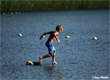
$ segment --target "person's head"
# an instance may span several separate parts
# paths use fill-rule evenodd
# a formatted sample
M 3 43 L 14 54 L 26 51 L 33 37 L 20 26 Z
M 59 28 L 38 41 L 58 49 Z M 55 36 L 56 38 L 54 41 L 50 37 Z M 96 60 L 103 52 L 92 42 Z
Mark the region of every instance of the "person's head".
M 60 33 L 63 31 L 63 27 L 61 25 L 57 25 L 56 30 L 57 31 Z

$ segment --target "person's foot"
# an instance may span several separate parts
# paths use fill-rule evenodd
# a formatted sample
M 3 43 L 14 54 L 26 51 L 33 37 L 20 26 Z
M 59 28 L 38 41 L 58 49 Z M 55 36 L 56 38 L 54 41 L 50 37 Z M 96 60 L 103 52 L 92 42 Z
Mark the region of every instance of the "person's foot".
M 52 62 L 52 64 L 58 64 L 56 62 Z
M 40 61 L 41 64 L 43 57 L 39 57 Z

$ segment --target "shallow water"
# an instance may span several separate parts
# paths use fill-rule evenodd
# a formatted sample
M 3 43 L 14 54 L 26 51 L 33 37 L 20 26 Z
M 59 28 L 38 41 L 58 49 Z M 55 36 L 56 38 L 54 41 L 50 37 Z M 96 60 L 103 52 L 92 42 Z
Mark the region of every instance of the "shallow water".
M 25 80 L 94 80 L 94 76 L 100 77 L 101 76 L 105 76 L 109 77 L 110 73 L 109 72 L 109 60 L 109 9 L 77 9 L 75 10 L 64 10 L 42 11 L 38 11 L 22 12 L 19 14 L 4 14 L 6 15 L 1 14 L 1 46 L 0 44 L 1 52 L 1 59 L 0 57 L 1 65 L 1 80 L 18 80 L 16 79 Z M 50 31 L 56 30 L 55 29 L 58 24 L 62 25 L 64 30 L 58 36 L 61 42 L 59 45 L 57 41 L 55 41 L 53 45 L 55 46 L 56 50 L 56 61 L 58 64 L 54 66 L 51 64 L 52 60 L 52 58 L 47 58 L 43 60 L 41 66 L 27 66 L 25 62 L 30 61 L 34 62 L 39 61 L 39 57 L 44 55 L 48 53 L 48 51 L 46 47 L 45 48 L 45 43 L 48 38 L 49 35 L 46 35 L 44 39 L 40 40 L 39 41 L 39 37 L 45 32 Z M 97 36 L 97 40 L 92 40 L 93 36 Z M 19 32 L 23 35 L 22 37 L 18 36 Z M 64 37 L 68 35 L 71 37 L 69 39 Z

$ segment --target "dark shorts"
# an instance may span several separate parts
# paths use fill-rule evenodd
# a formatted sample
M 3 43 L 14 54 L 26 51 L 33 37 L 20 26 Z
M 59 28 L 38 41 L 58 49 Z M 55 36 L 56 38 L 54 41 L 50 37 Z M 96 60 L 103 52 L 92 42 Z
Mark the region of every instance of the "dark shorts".
M 48 41 L 47 40 L 46 45 L 48 49 L 50 55 L 51 53 L 52 57 L 55 49 L 55 48 L 52 43 L 53 42 Z

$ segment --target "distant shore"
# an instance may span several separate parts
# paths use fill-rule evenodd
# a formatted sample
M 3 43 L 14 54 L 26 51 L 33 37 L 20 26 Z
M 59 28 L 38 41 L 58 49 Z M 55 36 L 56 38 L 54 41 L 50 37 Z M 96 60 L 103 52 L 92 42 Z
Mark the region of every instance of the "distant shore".
M 96 8 L 110 8 L 109 0 L 101 1 L 97 1 L 99 0 L 95 1 L 90 0 L 92 1 L 77 1 L 79 0 L 75 1 L 68 1 L 70 0 L 62 1 L 63 0 L 55 1 L 42 1 L 38 0 L 30 1 L 22 1 L 18 0 L 14 1 L 4 0 L 6 1 L 1 1 L 1 2 L 0 6 L 1 4 L 1 9 L 0 11 L 3 12 L 18 11 L 24 11 L 39 10 L 54 10 L 69 9 L 81 9 Z

